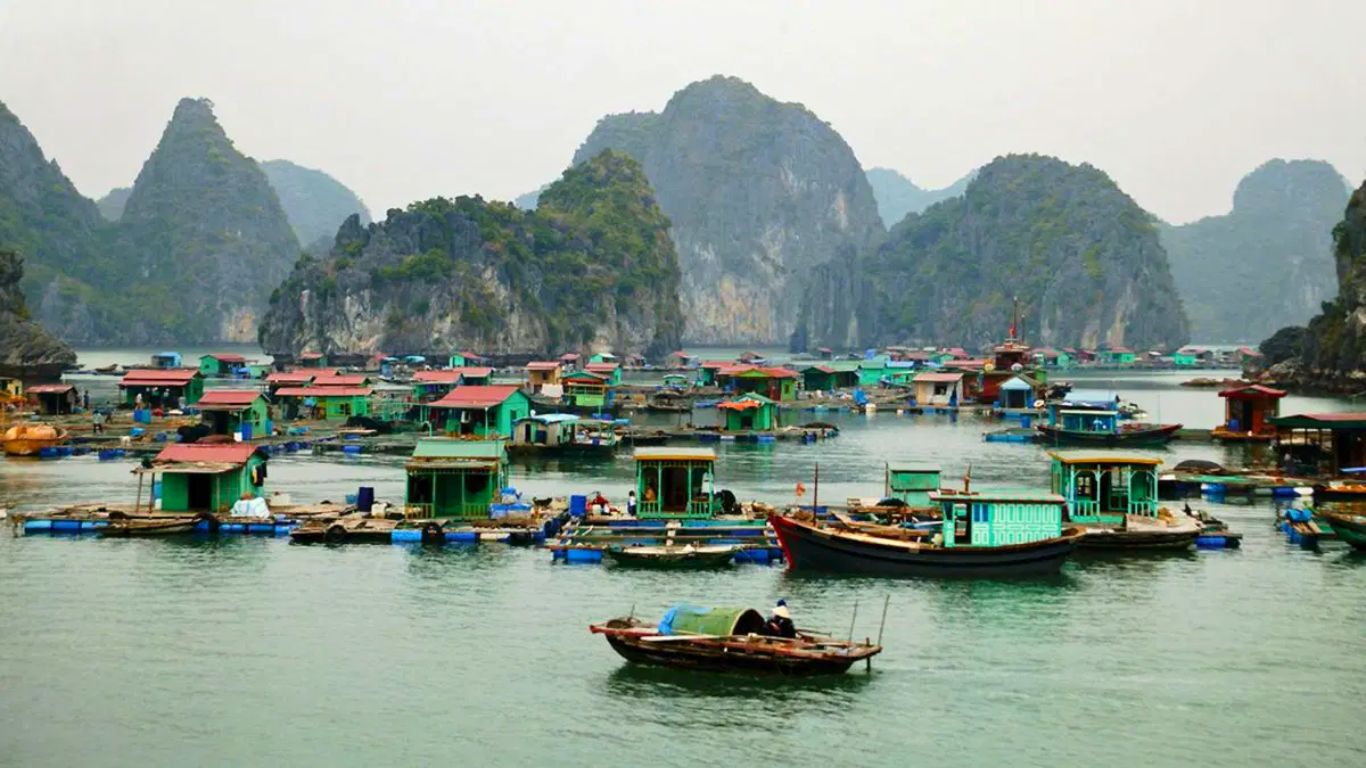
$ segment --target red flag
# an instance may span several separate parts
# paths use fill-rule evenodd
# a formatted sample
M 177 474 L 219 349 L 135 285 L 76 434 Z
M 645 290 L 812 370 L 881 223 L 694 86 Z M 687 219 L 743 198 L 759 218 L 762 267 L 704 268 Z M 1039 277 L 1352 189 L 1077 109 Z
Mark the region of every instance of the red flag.
M 806 488 L 803 483 L 799 482 L 796 485 L 796 496 L 801 497 L 805 495 Z

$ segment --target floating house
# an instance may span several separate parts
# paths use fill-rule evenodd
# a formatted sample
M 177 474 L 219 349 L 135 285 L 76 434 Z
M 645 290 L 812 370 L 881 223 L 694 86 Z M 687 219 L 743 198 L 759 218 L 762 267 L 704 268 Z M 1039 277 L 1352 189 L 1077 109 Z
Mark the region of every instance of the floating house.
M 564 390 L 563 397 L 566 404 L 573 407 L 598 409 L 610 407 L 612 398 L 612 387 L 605 377 L 586 371 L 577 371 L 563 376 L 561 380 Z
M 910 507 L 931 507 L 930 495 L 941 488 L 941 472 L 938 466 L 926 464 L 900 464 L 887 466 L 887 492 L 890 497 L 899 499 Z
M 1127 347 L 1119 346 L 1100 349 L 1097 354 L 1097 362 L 1103 365 L 1118 366 L 1126 366 L 1133 365 L 1137 360 L 1137 353 Z
M 128 406 L 133 406 L 141 394 L 141 402 L 148 407 L 169 409 L 179 407 L 182 398 L 185 405 L 194 405 L 202 397 L 204 377 L 197 369 L 135 369 L 126 372 L 118 385 Z
M 531 400 L 517 385 L 461 385 L 442 398 L 426 406 L 435 411 L 439 411 L 443 414 L 439 419 L 434 413 L 433 422 L 444 424 L 444 431 L 450 434 L 484 438 L 503 437 L 511 436 L 516 422 L 531 414 Z
M 561 384 L 562 367 L 558 361 L 533 361 L 526 364 L 528 388 L 535 393 L 539 393 L 546 385 L 557 386 Z
M 210 427 L 215 435 L 240 435 L 240 440 L 247 441 L 257 438 L 268 437 L 273 433 L 268 404 L 265 397 L 257 390 L 235 389 L 207 389 L 196 405 L 202 415 L 202 423 Z
M 322 386 L 303 387 L 283 387 L 277 390 L 276 395 L 286 418 L 293 419 L 302 417 L 320 420 L 346 419 L 355 416 L 370 416 L 373 389 L 366 387 Z
M 721 361 L 704 361 L 698 365 L 696 384 L 700 387 L 708 387 L 717 385 L 717 377 L 720 370 L 735 367 L 736 363 Z
M 267 455 L 258 447 L 246 444 L 210 444 L 190 443 L 169 445 L 154 458 L 149 466 L 133 470 L 140 475 L 161 475 L 161 512 L 198 512 L 221 513 L 229 511 L 245 491 L 261 497 L 264 491 Z
M 76 386 L 69 384 L 56 383 L 35 385 L 28 388 L 27 396 L 37 401 L 39 413 L 47 416 L 72 414 L 79 404 Z
M 422 403 L 430 402 L 440 399 L 462 383 L 462 374 L 460 369 L 448 369 L 444 370 L 427 370 L 414 372 L 412 380 L 412 390 L 415 401 Z
M 667 373 L 662 378 L 662 384 L 664 388 L 675 390 L 683 390 L 689 388 L 690 380 L 686 375 L 679 373 Z
M 314 380 L 314 375 L 311 371 L 299 370 L 282 372 L 273 372 L 267 375 L 265 379 L 269 396 L 273 400 L 277 397 L 279 388 L 298 388 L 310 386 Z
M 928 495 L 931 504 L 939 507 L 942 515 L 942 538 L 944 547 L 951 548 L 956 546 L 997 547 L 1037 542 L 1061 536 L 1064 511 L 1066 500 L 1060 494 L 1025 491 L 983 491 L 979 492 L 935 492 Z M 961 522 L 965 527 L 966 541 L 958 542 L 957 530 Z
M 22 398 L 24 394 L 24 389 L 22 381 L 18 378 L 6 376 L 0 376 L 0 397 L 17 400 Z
M 700 359 L 683 351 L 675 351 L 668 356 L 668 363 L 671 368 L 680 369 L 691 369 L 697 367 L 700 363 Z
M 716 384 L 726 390 L 738 395 L 749 393 L 761 394 L 771 400 L 780 402 L 795 400 L 798 377 L 797 373 L 786 368 L 740 365 L 720 369 L 715 372 Z
M 638 501 L 638 517 L 644 519 L 673 518 L 709 518 L 714 516 L 719 506 L 714 491 L 714 473 L 716 458 L 714 451 L 706 448 L 640 448 L 633 453 L 636 470 L 636 493 Z
M 802 378 L 803 388 L 808 391 L 831 391 L 839 389 L 858 387 L 859 377 L 858 363 L 853 361 L 843 362 L 831 362 L 807 366 L 799 371 Z
M 1276 453 L 1279 457 L 1289 453 L 1298 466 L 1296 471 L 1327 475 L 1356 474 L 1366 465 L 1366 412 L 1345 412 L 1341 413 L 1311 413 L 1269 418 L 1269 422 L 1277 428 Z
M 182 367 L 182 357 L 178 352 L 170 351 L 155 353 L 150 357 L 150 367 L 156 369 L 177 369 Z
M 998 400 L 1002 408 L 1009 409 L 1029 409 L 1034 407 L 1034 403 L 1043 398 L 1044 390 L 1042 385 L 1030 377 L 1023 375 L 1015 375 L 1000 384 L 998 391 Z
M 502 488 L 506 485 L 507 465 L 505 446 L 501 440 L 485 440 L 477 441 L 430 437 L 420 439 L 410 459 L 406 464 L 405 515 L 410 518 L 436 518 L 481 519 L 490 517 L 490 505 L 499 500 Z
M 617 356 L 609 352 L 599 352 L 591 355 L 588 360 L 588 364 L 595 364 L 614 363 L 618 362 Z
M 964 374 L 960 372 L 924 372 L 915 376 L 912 381 L 914 387 L 916 403 L 921 406 L 943 406 L 956 407 L 963 401 L 964 391 Z
M 245 370 L 248 362 L 244 356 L 236 354 L 214 353 L 203 355 L 199 358 L 199 371 L 204 377 L 223 378 L 236 376 L 240 370 Z
M 581 359 L 581 355 L 573 352 L 568 352 L 563 354 L 558 358 L 564 367 L 572 367 L 577 365 Z
M 1279 415 L 1279 403 L 1287 392 L 1256 384 L 1229 388 L 1218 393 L 1225 401 L 1225 422 L 1211 431 L 1214 438 L 1223 440 L 1260 441 L 1271 441 L 1276 435 L 1276 426 L 1270 421 Z
M 1179 367 L 1190 367 L 1213 362 L 1213 353 L 1209 350 L 1198 347 L 1188 346 L 1179 349 L 1171 355 L 1171 359 L 1173 364 Z
M 300 367 L 311 368 L 324 368 L 328 366 L 328 359 L 325 354 L 314 352 L 305 352 L 300 354 L 298 363 Z
M 451 354 L 448 361 L 448 367 L 453 368 L 473 367 L 480 363 L 484 362 L 486 358 L 475 353 L 465 351 Z
M 1068 369 L 1072 367 L 1076 361 L 1069 351 L 1046 347 L 1032 351 L 1032 358 L 1036 365 L 1048 368 Z
M 602 377 L 606 380 L 609 386 L 617 386 L 621 384 L 622 380 L 622 375 L 621 366 L 615 362 L 591 362 L 585 366 L 585 371 Z M 594 358 L 600 357 L 600 355 L 595 355 Z
M 723 429 L 732 432 L 763 431 L 773 431 L 780 426 L 779 408 L 773 400 L 755 393 L 748 393 L 735 399 L 722 402 L 715 407 L 724 415 Z
M 1158 469 L 1161 459 L 1145 456 L 1094 451 L 1057 451 L 1051 453 L 1051 489 L 1067 500 L 1070 520 L 1081 523 L 1123 524 L 1125 515 L 1156 517 L 1158 513 Z
M 520 419 L 513 424 L 510 448 L 561 449 L 572 446 L 575 441 L 575 433 L 579 420 L 578 415 L 554 413 L 533 415 Z
M 491 384 L 493 373 L 492 367 L 478 366 L 465 366 L 452 369 L 451 370 L 458 372 L 460 379 L 460 385 L 469 385 L 482 386 Z
M 335 371 L 319 371 L 314 377 L 312 386 L 319 388 L 337 387 L 344 388 L 361 388 L 370 386 L 370 378 L 363 374 L 342 374 Z

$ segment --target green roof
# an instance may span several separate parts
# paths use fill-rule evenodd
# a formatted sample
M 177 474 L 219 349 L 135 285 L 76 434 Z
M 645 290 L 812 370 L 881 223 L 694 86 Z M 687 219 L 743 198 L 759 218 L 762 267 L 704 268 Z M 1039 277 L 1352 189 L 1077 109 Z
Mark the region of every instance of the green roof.
M 501 459 L 504 454 L 504 445 L 502 440 L 464 440 L 449 438 L 433 438 L 420 438 L 411 458 L 434 459 Z

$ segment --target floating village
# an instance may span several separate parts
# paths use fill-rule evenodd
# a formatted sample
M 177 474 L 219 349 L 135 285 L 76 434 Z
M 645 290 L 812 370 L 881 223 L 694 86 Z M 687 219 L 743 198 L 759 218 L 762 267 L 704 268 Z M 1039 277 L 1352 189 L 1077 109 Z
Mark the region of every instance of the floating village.
M 1115 348 L 1095 351 L 1035 349 L 1016 337 L 1013 324 L 1006 340 L 976 357 L 961 349 L 888 349 L 841 356 L 830 350 L 779 365 L 750 352 L 729 360 L 704 360 L 679 351 L 663 367 L 605 353 L 508 363 L 465 351 L 434 360 L 424 356 L 353 358 L 305 352 L 287 363 L 263 364 L 235 354 L 207 354 L 192 362 L 171 351 L 128 365 L 76 372 L 59 383 L 3 382 L 5 461 L 57 461 L 82 454 L 130 466 L 126 491 L 117 498 L 5 513 L 13 534 L 105 537 L 278 536 L 299 545 L 402 544 L 434 547 L 494 543 L 540 548 L 555 563 L 679 569 L 724 568 L 740 563 L 780 566 L 798 572 L 906 577 L 1029 578 L 1057 574 L 1069 558 L 1240 548 L 1242 534 L 1199 508 L 1202 498 L 1267 496 L 1286 502 L 1271 520 L 1292 545 L 1366 547 L 1366 519 L 1349 502 L 1366 496 L 1366 413 L 1280 413 L 1284 391 L 1241 380 L 1191 379 L 1223 417 L 1212 431 L 1152 422 L 1142 407 L 1114 393 L 1073 387 L 1066 376 L 1089 367 L 1191 369 L 1237 364 L 1253 350 L 1234 350 L 1221 360 L 1194 348 L 1159 357 Z M 1049 465 L 1047 487 L 986 487 L 927 463 L 888 461 L 868 470 L 866 498 L 831 499 L 821 494 L 819 467 L 793 500 L 741 499 L 727 489 L 716 443 L 839 440 L 830 412 L 973 414 L 983 419 L 983 442 L 1043 444 Z M 627 659 L 697 668 L 767 670 L 795 674 L 841 671 L 880 652 L 880 642 L 805 635 L 777 639 L 755 610 L 713 611 L 679 606 L 655 624 L 630 615 L 591 626 Z M 268 480 L 272 456 L 402 455 L 403 497 L 378 499 L 372 487 L 338 488 L 335 502 L 297 503 Z M 624 498 L 569 489 L 561 496 L 530 498 L 517 491 L 513 459 L 524 456 L 624 456 L 634 468 L 634 482 Z M 1168 463 L 1147 450 L 1176 441 L 1265 444 L 1272 459 L 1263 466 L 1228 468 L 1204 460 Z M 108 381 L 117 397 L 91 398 L 92 381 Z M 665 414 L 671 426 L 636 424 L 641 413 Z

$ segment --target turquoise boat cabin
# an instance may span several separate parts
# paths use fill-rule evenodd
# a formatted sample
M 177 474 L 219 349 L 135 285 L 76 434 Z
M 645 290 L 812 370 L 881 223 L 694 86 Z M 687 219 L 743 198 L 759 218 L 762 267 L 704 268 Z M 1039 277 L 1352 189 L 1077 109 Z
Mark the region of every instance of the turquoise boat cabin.
M 580 420 L 577 415 L 553 413 L 528 416 L 517 421 L 513 426 L 511 447 L 516 448 L 532 447 L 546 449 L 555 449 L 573 446 L 576 428 Z
M 611 406 L 612 388 L 605 377 L 586 371 L 578 371 L 562 376 L 563 394 L 563 402 L 572 407 L 598 409 Z
M 490 506 L 499 500 L 507 478 L 507 461 L 504 443 L 500 440 L 468 440 L 432 437 L 419 440 L 410 459 L 406 464 L 405 515 L 410 518 L 439 518 L 484 519 L 490 516 Z
M 1005 409 L 1028 409 L 1033 408 L 1036 401 L 1041 399 L 1044 393 L 1042 385 L 1032 378 L 1024 375 L 1014 375 L 999 386 L 998 395 L 1000 406 Z
M 679 373 L 668 373 L 663 376 L 662 381 L 663 388 L 677 390 L 686 390 L 690 385 L 691 381 L 687 375 Z
M 165 352 L 154 353 L 150 358 L 150 367 L 154 369 L 177 369 L 182 367 L 182 357 L 180 353 L 172 351 L 163 351 Z
M 245 441 L 271 436 L 272 428 L 269 407 L 265 396 L 256 390 L 234 389 L 216 389 L 206 391 L 196 405 L 201 413 L 201 422 L 209 427 L 214 434 L 236 436 Z
M 674 518 L 712 518 L 719 507 L 714 490 L 715 451 L 707 448 L 638 448 L 633 455 L 636 468 L 636 493 L 638 501 L 638 517 L 645 519 Z
M 142 475 L 160 476 L 161 512 L 197 512 L 226 513 L 245 492 L 261 497 L 264 492 L 267 456 L 259 447 L 241 443 L 225 444 L 170 444 L 146 465 L 133 471 L 140 477 L 138 506 L 141 506 Z
M 532 405 L 528 396 L 517 385 L 460 385 L 442 398 L 426 406 L 433 412 L 431 420 L 440 426 L 447 434 L 481 438 L 510 437 L 513 433 L 513 425 L 531 414 Z
M 1066 499 L 1071 521 L 1082 523 L 1123 524 L 1126 515 L 1154 517 L 1158 514 L 1158 470 L 1162 460 L 1153 457 L 1098 451 L 1051 451 L 1051 489 Z
M 368 387 L 330 386 L 309 386 L 305 387 L 280 387 L 276 393 L 284 418 L 292 420 L 301 418 L 319 420 L 347 419 L 353 416 L 370 416 L 372 389 Z
M 1121 418 L 1118 408 L 1121 398 L 1110 393 L 1098 391 L 1075 391 L 1068 394 L 1064 400 L 1048 402 L 1048 425 L 1065 431 L 1105 434 L 1116 434 L 1119 430 L 1119 422 Z
M 886 492 L 889 497 L 901 500 L 909 507 L 922 508 L 931 506 L 930 495 L 940 490 L 941 484 L 941 471 L 938 466 L 927 464 L 900 464 L 887 466 Z
M 754 393 L 748 393 L 740 397 L 719 403 L 716 407 L 724 417 L 723 429 L 730 432 L 765 431 L 775 431 L 780 425 L 780 409 L 770 398 Z
M 203 355 L 199 358 L 199 371 L 207 378 L 226 378 L 249 374 L 248 360 L 244 356 L 237 354 L 214 353 Z
M 1061 536 L 1066 501 L 1063 496 L 1051 493 L 1024 491 L 944 492 L 930 493 L 929 502 L 939 507 L 942 515 L 942 546 L 949 548 L 957 546 L 996 547 L 1032 543 Z M 961 541 L 958 532 L 960 522 L 964 529 Z
M 169 409 L 192 405 L 198 402 L 204 391 L 204 376 L 196 369 L 134 369 L 126 372 L 118 385 L 127 407 L 133 407 L 139 402 L 145 407 Z

